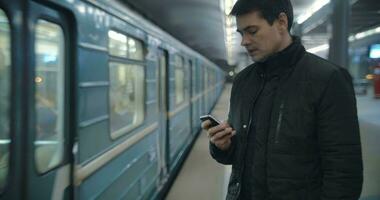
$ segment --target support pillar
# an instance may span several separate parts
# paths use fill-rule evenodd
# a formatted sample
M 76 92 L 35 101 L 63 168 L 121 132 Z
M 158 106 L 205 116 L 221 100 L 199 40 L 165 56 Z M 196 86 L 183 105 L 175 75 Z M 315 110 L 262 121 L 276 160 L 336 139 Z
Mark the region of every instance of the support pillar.
M 348 56 L 349 43 L 348 39 L 350 26 L 349 25 L 351 12 L 351 8 L 350 1 L 346 0 L 332 0 L 331 3 L 332 5 L 331 24 L 332 32 L 330 40 L 329 56 L 329 60 L 334 63 L 346 68 L 348 67 Z

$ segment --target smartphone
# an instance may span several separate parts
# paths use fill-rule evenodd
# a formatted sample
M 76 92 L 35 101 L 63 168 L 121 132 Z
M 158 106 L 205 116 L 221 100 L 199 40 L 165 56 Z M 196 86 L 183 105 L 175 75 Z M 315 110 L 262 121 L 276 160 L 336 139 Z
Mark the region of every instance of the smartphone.
M 211 122 L 211 127 L 217 126 L 217 125 L 221 124 L 221 122 L 211 115 L 202 115 L 204 116 L 200 116 L 200 120 L 203 122 L 207 120 L 210 120 Z

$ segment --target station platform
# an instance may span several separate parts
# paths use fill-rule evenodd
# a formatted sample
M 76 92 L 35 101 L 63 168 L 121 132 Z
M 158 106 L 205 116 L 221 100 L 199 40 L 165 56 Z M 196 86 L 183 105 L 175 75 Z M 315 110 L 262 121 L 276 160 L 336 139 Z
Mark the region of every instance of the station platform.
M 362 152 L 363 157 L 364 175 L 364 180 L 362 192 L 362 196 L 361 200 L 380 200 L 380 99 L 374 99 L 373 88 L 369 87 L 368 90 L 368 94 L 363 96 L 357 96 L 357 101 L 358 115 L 361 134 Z
M 166 200 L 191 200 L 195 199 L 200 200 L 220 200 L 225 199 L 229 177 L 231 170 L 230 166 L 226 166 L 219 164 L 210 157 L 208 146 L 208 138 L 203 130 L 194 146 L 166 197 Z M 364 179 L 361 200 L 380 200 L 380 110 L 380 99 L 373 98 L 372 89 L 366 96 L 357 96 L 357 104 L 361 135 L 364 170 Z M 231 90 L 231 84 L 227 84 L 212 113 L 215 116 L 219 119 L 226 119 L 228 110 L 230 90 Z
M 219 164 L 213 159 L 209 153 L 209 145 L 208 138 L 205 131 L 202 131 L 194 145 L 193 148 L 183 166 L 172 186 L 165 200 L 220 200 L 225 198 L 227 190 L 227 186 L 231 169 L 231 167 Z M 211 114 L 220 120 L 224 120 L 227 118 L 229 102 L 231 88 L 232 84 L 226 84 L 224 89 Z

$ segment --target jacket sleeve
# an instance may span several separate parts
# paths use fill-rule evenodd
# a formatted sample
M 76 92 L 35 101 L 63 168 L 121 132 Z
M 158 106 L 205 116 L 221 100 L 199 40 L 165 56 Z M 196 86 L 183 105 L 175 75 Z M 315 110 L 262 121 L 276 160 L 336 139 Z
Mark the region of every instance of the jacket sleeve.
M 328 84 L 319 102 L 317 113 L 318 122 L 317 127 L 318 140 L 321 153 L 321 164 L 323 176 L 322 197 L 323 200 L 342 199 L 358 199 L 361 193 L 363 178 L 363 172 L 361 148 L 359 129 L 355 96 L 352 83 L 351 77 L 345 69 L 341 68 L 333 73 L 330 77 Z
M 220 149 L 210 142 L 209 145 L 210 153 L 213 158 L 218 162 L 222 164 L 229 165 L 233 164 L 234 154 L 236 147 L 237 140 L 236 135 L 235 136 L 231 138 L 231 145 L 229 149 L 225 151 L 220 150 Z M 231 108 L 232 104 L 232 97 L 234 93 L 235 87 L 235 83 L 232 87 L 230 101 L 228 118 L 228 122 L 231 126 L 232 124 L 232 112 Z
M 234 153 L 236 140 L 235 137 L 233 137 L 231 143 L 231 145 L 229 149 L 225 151 L 220 150 L 220 149 L 210 142 L 209 146 L 210 148 L 210 153 L 213 158 L 218 162 L 225 165 L 229 165 L 233 164 L 233 155 Z

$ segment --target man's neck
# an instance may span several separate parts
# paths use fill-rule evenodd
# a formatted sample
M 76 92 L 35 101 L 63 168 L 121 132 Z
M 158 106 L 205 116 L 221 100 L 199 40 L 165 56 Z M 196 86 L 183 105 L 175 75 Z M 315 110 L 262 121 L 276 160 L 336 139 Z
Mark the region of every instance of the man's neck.
M 282 51 L 289 46 L 292 42 L 292 36 L 291 38 L 290 34 L 287 34 L 284 39 L 280 46 L 278 53 L 279 52 L 281 52 Z
M 270 55 L 266 57 L 261 60 L 257 61 L 254 62 L 257 62 L 263 63 L 265 62 L 272 57 L 272 56 L 277 54 L 285 49 L 292 44 L 293 40 L 291 36 L 289 35 L 291 34 L 286 34 L 288 35 L 284 36 L 284 39 L 279 46 L 278 50 L 273 53 Z

